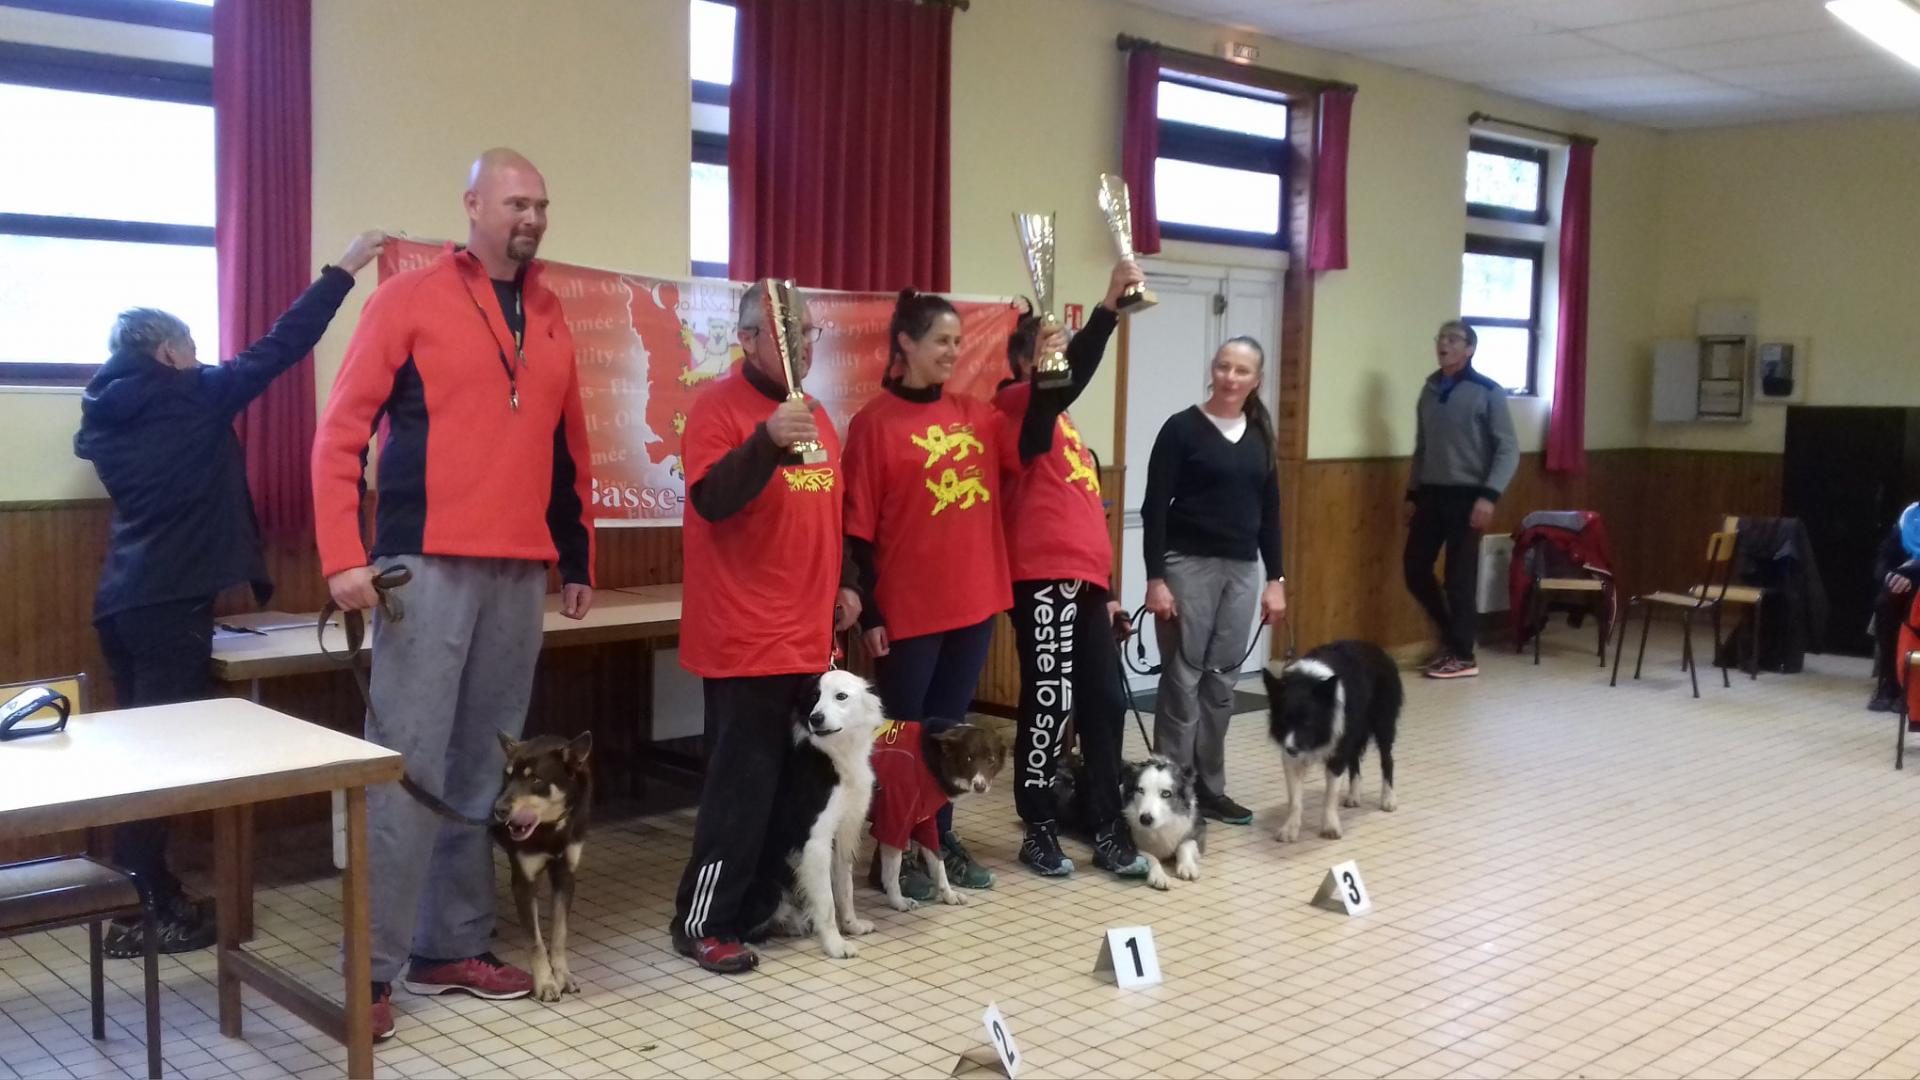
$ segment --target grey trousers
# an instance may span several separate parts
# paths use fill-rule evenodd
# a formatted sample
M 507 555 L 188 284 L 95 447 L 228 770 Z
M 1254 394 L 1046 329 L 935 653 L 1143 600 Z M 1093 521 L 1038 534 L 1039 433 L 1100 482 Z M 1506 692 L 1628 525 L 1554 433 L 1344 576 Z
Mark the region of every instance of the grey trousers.
M 375 714 L 366 723 L 367 740 L 403 753 L 409 776 L 465 816 L 488 819 L 500 786 L 503 757 L 496 733 L 519 736 L 523 731 L 542 634 L 545 567 L 533 561 L 410 555 L 379 559 L 380 568 L 402 563 L 412 570 L 412 580 L 397 593 L 405 608 L 398 622 L 376 613 L 370 688 Z M 373 981 L 397 980 L 410 956 L 450 961 L 487 952 L 495 918 L 492 846 L 487 829 L 453 823 L 438 817 L 392 782 L 368 790 Z
M 1179 617 L 1173 622 L 1155 620 L 1162 667 L 1155 711 L 1155 750 L 1178 764 L 1194 766 L 1199 785 L 1212 795 L 1225 795 L 1224 745 L 1238 671 L 1219 672 L 1215 669 L 1237 664 L 1248 645 L 1262 583 L 1261 562 L 1176 554 L 1167 555 L 1164 580 L 1174 597 Z

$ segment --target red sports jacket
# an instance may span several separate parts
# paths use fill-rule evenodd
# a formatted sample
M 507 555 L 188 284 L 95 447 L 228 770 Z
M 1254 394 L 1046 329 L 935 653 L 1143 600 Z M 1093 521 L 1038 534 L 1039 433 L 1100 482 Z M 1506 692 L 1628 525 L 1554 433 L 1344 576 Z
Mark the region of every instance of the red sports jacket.
M 515 345 L 489 280 L 476 256 L 450 248 L 441 258 L 384 282 L 366 304 L 316 432 L 312 461 L 316 536 L 323 572 L 328 575 L 369 563 L 371 556 L 418 554 L 522 559 L 558 563 L 565 582 L 592 583 L 591 463 L 571 336 L 557 296 L 542 283 L 542 263 L 529 264 L 522 283 L 525 361 L 517 373 L 518 409 L 512 408 L 507 363 L 515 362 Z M 362 542 L 359 514 L 368 437 L 383 418 L 387 427 L 379 458 L 377 515 L 371 551 Z

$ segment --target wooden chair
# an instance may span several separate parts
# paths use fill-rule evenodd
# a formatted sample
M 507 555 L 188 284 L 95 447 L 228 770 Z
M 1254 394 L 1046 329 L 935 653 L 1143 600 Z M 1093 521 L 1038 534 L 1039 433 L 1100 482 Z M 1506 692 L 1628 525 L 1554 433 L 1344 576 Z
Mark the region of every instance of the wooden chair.
M 159 1005 L 157 924 L 151 900 L 131 875 L 89 855 L 70 855 L 0 865 L 0 938 L 85 924 L 88 928 L 92 1037 L 105 1040 L 103 922 L 114 918 L 138 918 L 144 923 L 145 955 L 145 1022 L 149 1077 L 160 1078 L 162 1069 Z M 67 696 L 76 713 L 85 710 L 85 676 L 78 675 L 57 679 L 0 685 L 0 702 L 29 686 L 48 686 Z
M 1751 679 L 1756 681 L 1759 667 L 1760 635 L 1764 597 L 1764 588 L 1733 584 L 1729 581 L 1724 586 L 1722 603 L 1751 608 L 1749 635 L 1750 654 L 1747 669 Z M 1723 518 L 1722 531 L 1737 534 L 1739 517 L 1729 515 Z M 1703 597 L 1711 594 L 1710 586 L 1704 583 L 1691 586 L 1688 591 L 1690 595 Z M 1719 644 L 1716 640 L 1715 646 L 1717 654 Z
M 1901 691 L 1895 712 L 1897 724 L 1895 765 L 1897 770 L 1904 769 L 1904 755 L 1908 732 L 1913 729 L 1913 718 L 1910 714 L 1908 689 L 1912 679 L 1920 677 L 1920 651 L 1910 651 L 1904 657 L 1907 678 L 1900 687 Z
M 1549 603 L 1547 594 L 1577 595 L 1589 597 L 1595 609 L 1598 662 L 1602 667 L 1606 664 L 1606 641 L 1610 628 L 1606 614 L 1608 581 L 1593 577 L 1544 577 L 1534 579 L 1530 595 L 1530 621 L 1539 628 L 1533 635 L 1533 661 L 1536 666 L 1540 664 L 1541 638 L 1544 634 Z
M 1635 680 L 1640 679 L 1652 614 L 1657 609 L 1678 614 L 1683 626 L 1683 667 L 1691 676 L 1693 696 L 1699 698 L 1697 666 L 1691 635 L 1694 617 L 1704 612 L 1710 617 L 1716 653 L 1720 635 L 1721 611 L 1733 568 L 1737 534 L 1730 531 L 1712 533 L 1708 541 L 1705 585 L 1685 593 L 1660 591 L 1631 598 L 1621 619 L 1610 685 L 1616 685 L 1620 658 L 1633 608 L 1639 605 L 1643 610 L 1643 628 L 1634 675 Z M 1731 687 L 1726 668 L 1721 667 L 1723 686 Z

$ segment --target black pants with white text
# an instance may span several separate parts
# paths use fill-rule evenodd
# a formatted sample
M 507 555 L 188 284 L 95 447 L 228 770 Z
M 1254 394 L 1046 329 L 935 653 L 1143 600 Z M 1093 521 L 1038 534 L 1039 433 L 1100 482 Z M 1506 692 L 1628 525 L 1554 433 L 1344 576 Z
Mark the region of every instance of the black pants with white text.
M 1031 824 L 1054 820 L 1058 814 L 1052 783 L 1068 718 L 1078 734 L 1087 772 L 1087 801 L 1091 826 L 1097 830 L 1118 819 L 1122 802 L 1119 790 L 1126 703 L 1105 589 L 1080 581 L 1015 581 L 1012 617 L 1022 677 L 1014 760 L 1015 804 L 1022 821 Z

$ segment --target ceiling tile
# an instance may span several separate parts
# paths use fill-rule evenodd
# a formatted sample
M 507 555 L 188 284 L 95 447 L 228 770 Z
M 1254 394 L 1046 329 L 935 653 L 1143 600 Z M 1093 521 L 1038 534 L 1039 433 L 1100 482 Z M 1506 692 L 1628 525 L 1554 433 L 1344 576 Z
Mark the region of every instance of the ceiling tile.
M 1811 60 L 1861 60 L 1864 42 L 1851 31 L 1836 26 L 1825 30 L 1714 42 L 1645 52 L 1648 56 L 1683 70 L 1702 72 L 1728 68 Z
M 1472 0 L 1478 6 L 1515 13 L 1561 29 L 1585 29 L 1695 13 L 1717 6 L 1734 6 L 1746 0 Z
M 1625 49 L 1649 51 L 1782 34 L 1817 31 L 1832 28 L 1833 20 L 1816 0 L 1756 0 L 1731 6 L 1699 10 L 1687 14 L 1590 29 L 1584 32 L 1597 40 Z

